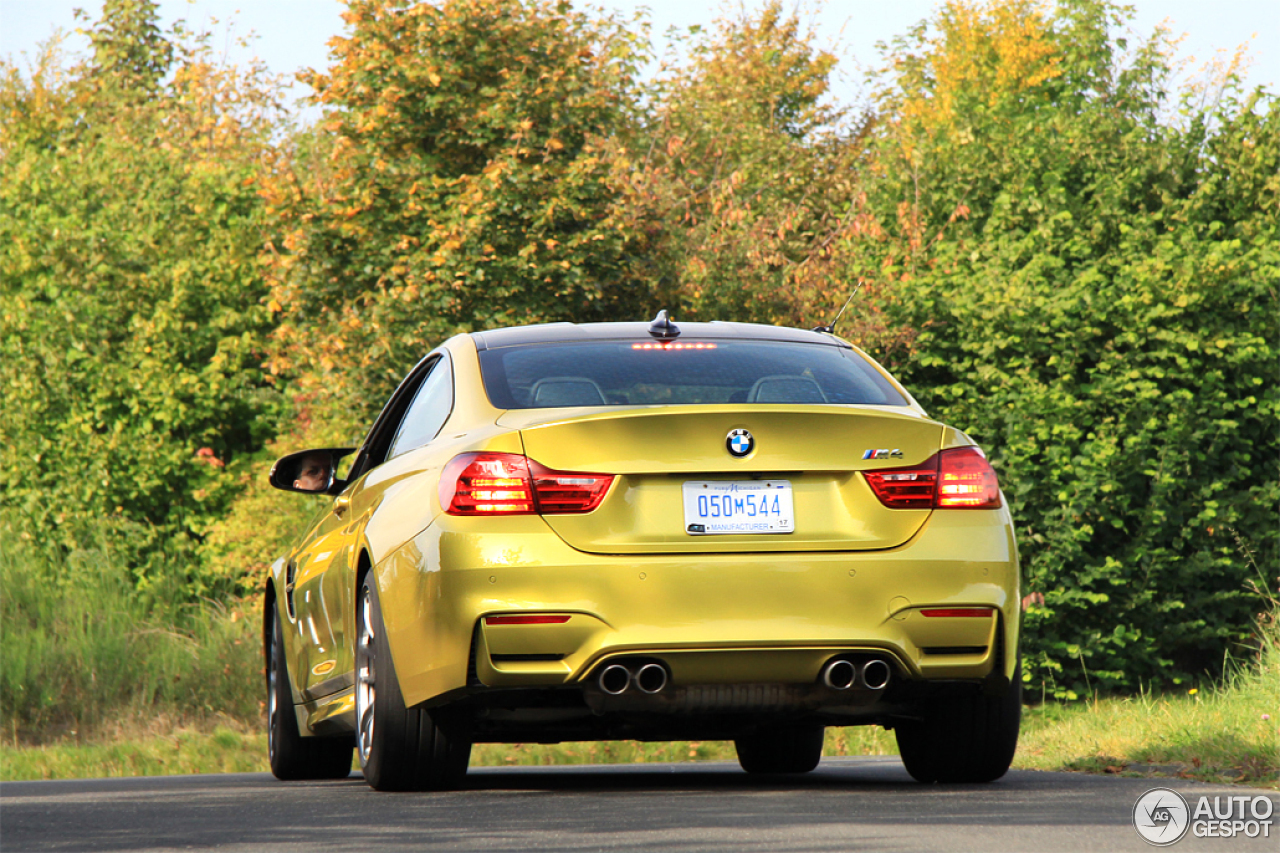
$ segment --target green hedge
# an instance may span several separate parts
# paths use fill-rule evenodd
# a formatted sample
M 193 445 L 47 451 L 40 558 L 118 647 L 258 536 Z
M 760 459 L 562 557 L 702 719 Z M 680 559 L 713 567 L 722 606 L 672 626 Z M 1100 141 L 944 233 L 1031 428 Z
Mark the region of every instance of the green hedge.
M 1158 37 L 1122 58 L 1122 45 L 1107 36 L 1109 6 L 1081 2 L 1060 4 L 1046 31 L 1058 59 L 1046 81 L 997 98 L 980 86 L 954 97 L 952 113 L 884 127 L 879 142 L 885 178 L 866 210 L 884 227 L 885 237 L 849 247 L 864 267 L 874 263 L 891 283 L 877 291 L 886 312 L 918 333 L 910 357 L 896 357 L 897 372 L 932 414 L 965 430 L 990 450 L 1018 525 L 1028 590 L 1045 595 L 1025 613 L 1028 679 L 1060 695 L 1178 680 L 1221 669 L 1224 658 L 1246 640 L 1261 602 L 1247 585 L 1272 583 L 1280 533 L 1280 359 L 1276 289 L 1280 279 L 1280 101 L 1266 93 L 1242 94 L 1229 78 L 1207 108 L 1190 94 L 1172 108 L 1172 76 Z M 943 63 L 924 61 L 893 81 L 898 105 L 936 92 Z M 946 50 L 945 37 L 916 53 L 935 58 Z M 902 158 L 904 136 L 914 144 L 911 160 Z

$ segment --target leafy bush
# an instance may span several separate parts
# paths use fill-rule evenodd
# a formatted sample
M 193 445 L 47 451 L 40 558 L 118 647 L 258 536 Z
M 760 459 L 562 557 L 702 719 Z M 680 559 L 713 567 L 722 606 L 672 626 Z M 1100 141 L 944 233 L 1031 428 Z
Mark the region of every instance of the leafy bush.
M 25 529 L 73 548 L 87 526 L 98 536 L 108 518 L 113 542 L 144 584 L 152 569 L 162 577 L 174 569 L 147 556 L 190 548 L 236 492 L 235 466 L 275 432 L 281 399 L 261 371 L 262 337 L 272 319 L 261 303 L 266 290 L 256 264 L 264 219 L 254 183 L 274 125 L 274 85 L 257 69 L 220 68 L 200 38 L 157 31 L 155 3 L 108 3 L 104 19 L 91 32 L 94 56 L 67 69 L 51 48 L 28 76 L 0 61 L 0 382 L 5 390 L 5 414 L 0 430 L 0 500 L 13 518 L 20 513 Z M 210 591 L 209 580 L 193 570 L 187 579 L 193 592 Z M 183 558 L 181 574 L 198 566 Z
M 1170 113 L 1171 72 L 1162 35 L 1128 53 L 1107 34 L 1121 13 L 1104 3 L 1063 2 L 1050 17 L 1034 4 L 948 5 L 933 24 L 896 44 L 875 151 L 880 187 L 861 211 L 865 235 L 846 244 L 852 269 L 879 269 L 878 301 L 891 318 L 918 331 L 910 358 L 894 358 L 898 373 L 934 415 L 967 430 L 990 450 L 1017 520 L 1028 586 L 1045 598 L 1026 612 L 1027 678 L 1070 697 L 1092 688 L 1129 688 L 1217 669 L 1250 625 L 1252 560 L 1274 567 L 1280 533 L 1280 453 L 1276 283 L 1280 270 L 1280 102 L 1269 94 L 1242 95 L 1230 76 L 1211 86 L 1203 108 L 1189 92 Z

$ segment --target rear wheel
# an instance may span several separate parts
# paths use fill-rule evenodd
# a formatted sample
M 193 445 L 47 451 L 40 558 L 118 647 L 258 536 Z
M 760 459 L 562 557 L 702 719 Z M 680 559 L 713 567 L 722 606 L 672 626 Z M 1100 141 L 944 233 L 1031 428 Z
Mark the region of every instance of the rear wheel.
M 1019 667 L 1012 682 L 1001 695 L 988 695 L 980 685 L 966 686 L 929 707 L 922 720 L 900 723 L 895 727 L 896 738 L 904 765 L 913 778 L 921 782 L 968 783 L 987 783 L 999 778 L 1007 772 L 1016 750 L 1021 714 L 1021 678 Z
M 282 627 L 277 608 L 271 605 L 272 626 L 267 677 L 268 731 L 269 761 L 273 775 L 282 780 L 335 779 L 348 777 L 352 765 L 352 743 L 350 737 L 336 738 L 302 737 L 298 728 L 284 653 Z
M 821 759 L 824 742 L 824 728 L 820 726 L 780 726 L 766 729 L 750 736 L 736 739 L 735 745 L 740 765 L 746 772 L 756 774 L 805 773 L 814 769 Z
M 357 615 L 356 686 L 357 745 L 361 765 L 367 782 L 376 790 L 391 791 L 444 789 L 456 786 L 465 774 L 469 763 L 471 742 L 448 735 L 437 725 L 428 711 L 421 709 L 407 709 L 394 669 L 379 608 L 375 581 L 372 574 L 367 574 L 362 584 Z

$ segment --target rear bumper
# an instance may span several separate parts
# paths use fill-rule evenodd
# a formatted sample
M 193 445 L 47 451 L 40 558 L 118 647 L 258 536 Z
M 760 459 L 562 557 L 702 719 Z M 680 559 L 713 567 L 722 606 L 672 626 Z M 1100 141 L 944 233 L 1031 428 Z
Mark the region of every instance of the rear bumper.
M 673 688 L 713 685 L 813 684 L 825 662 L 840 654 L 876 653 L 893 662 L 896 678 L 908 682 L 984 679 L 998 662 L 1005 678 L 1012 676 L 1017 646 L 1019 567 L 1007 511 L 936 511 L 908 544 L 884 551 L 745 554 L 592 555 L 572 550 L 536 516 L 500 519 L 439 517 L 435 524 L 375 567 L 387 632 L 401 688 L 411 705 L 488 689 L 583 686 L 611 659 L 657 657 L 669 668 Z M 485 625 L 485 615 L 551 613 L 569 615 L 562 624 Z M 991 617 L 926 617 L 922 607 L 988 606 L 998 611 Z

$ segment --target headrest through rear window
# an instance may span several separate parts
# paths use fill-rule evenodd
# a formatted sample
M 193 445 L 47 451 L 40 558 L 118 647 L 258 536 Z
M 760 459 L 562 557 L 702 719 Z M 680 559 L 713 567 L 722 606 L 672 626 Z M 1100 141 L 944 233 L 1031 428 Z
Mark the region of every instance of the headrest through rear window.
M 593 380 L 581 377 L 552 377 L 538 380 L 531 388 L 530 397 L 532 405 L 536 407 L 561 407 L 606 405 L 607 401 L 600 386 Z
M 819 404 L 827 402 L 827 398 L 816 381 L 808 377 L 796 375 L 774 375 L 761 378 L 754 383 L 747 396 L 747 402 L 762 403 L 790 403 L 801 404 L 814 403 Z

